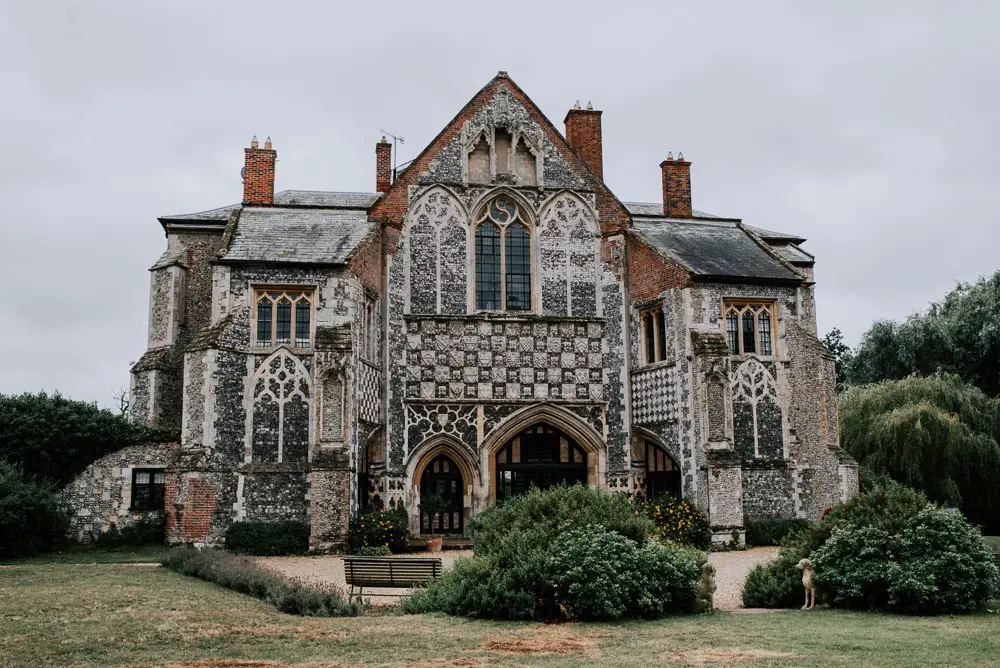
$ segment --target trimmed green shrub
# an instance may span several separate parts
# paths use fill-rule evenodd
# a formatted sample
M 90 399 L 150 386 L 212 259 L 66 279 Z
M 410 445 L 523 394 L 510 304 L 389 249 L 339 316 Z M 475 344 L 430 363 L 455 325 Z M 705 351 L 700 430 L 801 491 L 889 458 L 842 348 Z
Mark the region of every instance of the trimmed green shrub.
M 251 560 L 218 550 L 199 550 L 192 548 L 175 548 L 167 553 L 162 565 L 176 572 L 208 581 L 243 594 L 269 602 L 281 612 L 303 616 L 328 617 L 357 616 L 361 609 L 360 605 L 346 602 L 342 592 L 331 586 L 318 586 L 298 580 L 287 580 L 254 564 Z
M 20 466 L 0 459 L 0 560 L 30 555 L 55 549 L 65 545 L 70 521 L 68 511 L 54 486 L 48 482 L 37 480 L 25 474 Z
M 636 506 L 640 514 L 651 519 L 655 524 L 658 537 L 702 550 L 711 548 L 711 532 L 707 517 L 686 500 L 680 499 L 670 494 L 665 494 L 658 498 L 648 501 L 637 501 Z
M 548 550 L 548 581 L 552 583 L 554 603 L 567 619 L 617 619 L 624 615 L 631 603 L 638 574 L 638 550 L 635 542 L 618 534 L 593 525 L 564 532 L 555 537 Z
M 358 556 L 390 556 L 393 554 L 391 549 L 386 545 L 379 545 L 377 546 L 363 546 L 353 551 L 353 555 Z
M 470 532 L 477 556 L 510 552 L 512 548 L 524 549 L 547 545 L 558 533 L 592 524 L 614 532 L 643 544 L 656 528 L 648 518 L 637 516 L 626 496 L 581 485 L 558 485 L 542 492 L 535 488 L 500 505 L 489 507 L 477 516 L 470 524 Z
M 929 502 L 923 493 L 895 484 L 856 495 L 846 503 L 835 506 L 820 523 L 786 537 L 776 561 L 757 566 L 749 572 L 744 588 L 743 600 L 746 607 L 800 607 L 804 599 L 800 572 L 795 566 L 801 558 L 810 558 L 816 570 L 816 583 L 830 593 L 835 605 L 856 608 L 890 610 L 913 614 L 933 614 L 971 610 L 985 600 L 996 576 L 996 568 L 990 562 L 989 549 L 978 532 L 958 513 L 944 510 Z
M 258 521 L 237 521 L 229 526 L 225 535 L 225 544 L 227 549 L 233 553 L 260 556 L 275 556 L 298 555 L 308 553 L 310 528 L 308 523 L 302 520 Z
M 108 531 L 98 533 L 94 537 L 93 543 L 102 548 L 115 548 L 125 546 L 137 546 L 163 544 L 165 536 L 165 514 L 161 512 L 153 512 L 144 515 L 138 520 L 119 529 L 116 525 L 112 525 Z
M 979 533 L 959 514 L 930 504 L 906 518 L 899 532 L 891 532 L 876 526 L 846 526 L 836 529 L 826 543 L 812 554 L 818 583 L 834 592 L 834 603 L 849 608 L 884 610 L 913 614 L 933 614 L 972 611 L 991 595 L 998 571 L 992 560 L 992 552 Z
M 790 534 L 809 528 L 810 524 L 807 520 L 799 518 L 770 518 L 750 521 L 746 525 L 746 543 L 747 547 L 768 546 L 775 546 L 780 545 L 782 540 Z
M 675 613 L 687 612 L 697 595 L 700 572 L 699 553 L 679 545 L 666 542 L 650 541 L 638 553 L 638 567 L 633 585 L 633 615 L 649 618 L 656 618 Z
M 361 548 L 383 546 L 388 547 L 395 552 L 404 551 L 409 537 L 408 518 L 405 510 L 401 507 L 396 509 L 369 508 L 363 511 L 349 523 L 348 540 L 348 548 L 354 553 Z
M 656 528 L 648 518 L 637 517 L 626 497 L 581 486 L 559 487 L 540 492 L 536 490 L 511 500 L 499 508 L 487 510 L 474 524 L 475 557 L 458 561 L 441 579 L 411 597 L 403 609 L 413 613 L 439 611 L 454 615 L 500 619 L 616 619 L 627 615 L 655 617 L 685 609 L 694 598 L 699 574 L 696 553 L 683 547 L 648 540 Z

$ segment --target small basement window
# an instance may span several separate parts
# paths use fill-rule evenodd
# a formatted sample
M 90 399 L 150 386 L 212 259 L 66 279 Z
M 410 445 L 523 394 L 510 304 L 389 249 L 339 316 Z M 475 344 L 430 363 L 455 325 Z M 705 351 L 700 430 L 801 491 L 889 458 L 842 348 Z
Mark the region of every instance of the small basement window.
M 773 355 L 773 327 L 775 306 L 773 302 L 726 302 L 724 306 L 724 324 L 727 343 L 730 354 L 734 355 L 747 354 L 755 354 L 767 356 Z
M 131 509 L 140 511 L 164 510 L 165 471 L 161 469 L 133 469 L 132 476 Z

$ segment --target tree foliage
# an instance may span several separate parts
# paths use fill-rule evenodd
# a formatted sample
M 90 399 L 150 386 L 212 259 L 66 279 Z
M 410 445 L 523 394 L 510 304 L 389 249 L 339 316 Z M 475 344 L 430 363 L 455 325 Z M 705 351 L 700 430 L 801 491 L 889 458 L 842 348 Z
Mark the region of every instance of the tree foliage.
M 1000 532 L 1000 400 L 987 397 L 981 390 L 965 383 L 955 374 L 936 373 L 926 377 L 912 376 L 899 380 L 852 388 L 840 395 L 840 436 L 842 445 L 864 468 L 866 477 L 878 480 L 887 476 L 903 484 L 925 492 L 931 500 L 946 505 L 959 507 L 972 522 L 982 525 L 987 533 Z
M 847 381 L 852 385 L 902 379 L 914 373 L 928 375 L 939 370 L 958 374 L 966 381 L 980 388 L 989 396 L 1000 395 L 1000 270 L 991 277 L 983 278 L 972 284 L 960 284 L 940 301 L 931 304 L 926 312 L 913 315 L 901 322 L 885 320 L 876 322 L 863 336 L 860 344 L 845 368 Z
M 175 435 L 167 431 L 131 423 L 124 417 L 85 402 L 68 399 L 57 393 L 50 395 L 43 392 L 38 394 L 0 395 L 0 458 L 19 464 L 27 476 L 51 481 L 58 485 L 65 485 L 94 461 L 107 454 L 127 446 L 144 442 L 168 440 Z
M 848 373 L 853 357 L 853 352 L 849 346 L 843 341 L 843 332 L 838 328 L 834 328 L 822 338 L 822 341 L 835 356 L 836 378 L 838 390 L 845 389 L 848 383 Z
M 25 475 L 20 466 L 0 460 L 0 559 L 31 555 L 59 547 L 65 542 L 69 521 L 69 516 L 54 486 L 50 483 L 33 479 Z

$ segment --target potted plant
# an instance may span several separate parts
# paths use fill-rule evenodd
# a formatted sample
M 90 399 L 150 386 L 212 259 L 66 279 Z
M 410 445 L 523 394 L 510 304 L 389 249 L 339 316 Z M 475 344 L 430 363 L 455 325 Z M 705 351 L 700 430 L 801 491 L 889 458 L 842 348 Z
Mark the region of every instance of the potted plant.
M 429 552 L 441 552 L 443 539 L 435 534 L 435 520 L 440 514 L 448 511 L 450 507 L 449 502 L 439 493 L 430 494 L 422 495 L 420 501 L 420 510 L 421 514 L 425 513 L 429 515 L 430 537 L 426 539 L 426 547 Z

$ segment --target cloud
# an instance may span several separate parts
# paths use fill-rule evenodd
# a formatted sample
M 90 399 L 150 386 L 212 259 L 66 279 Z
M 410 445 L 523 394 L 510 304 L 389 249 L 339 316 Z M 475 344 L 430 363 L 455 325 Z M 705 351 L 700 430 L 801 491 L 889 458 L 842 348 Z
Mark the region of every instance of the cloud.
M 1000 115 L 1000 44 L 994 38 L 1000 5 L 984 2 L 709 3 L 680 5 L 652 2 L 551 4 L 513 1 L 500 6 L 448 3 L 235 3 L 101 1 L 69 3 L 22 0 L 0 8 L 0 217 L 0 393 L 54 389 L 109 405 L 113 388 L 128 383 L 128 364 L 146 348 L 149 267 L 165 247 L 157 216 L 213 208 L 239 200 L 242 151 L 252 134 L 272 137 L 279 152 L 277 188 L 372 190 L 374 178 L 373 145 L 384 129 L 406 136 L 400 160 L 414 156 L 499 69 L 507 70 L 557 125 L 577 98 L 604 110 L 605 177 L 621 199 L 655 201 L 659 196 L 659 163 L 670 149 L 692 159 L 694 206 L 766 228 L 801 234 L 816 257 L 820 330 L 840 326 L 853 344 L 874 318 L 906 316 L 962 281 L 996 270 L 1000 169 L 996 120 Z

